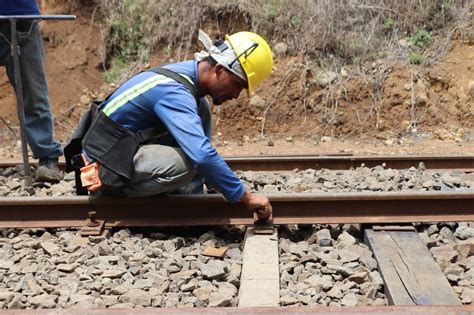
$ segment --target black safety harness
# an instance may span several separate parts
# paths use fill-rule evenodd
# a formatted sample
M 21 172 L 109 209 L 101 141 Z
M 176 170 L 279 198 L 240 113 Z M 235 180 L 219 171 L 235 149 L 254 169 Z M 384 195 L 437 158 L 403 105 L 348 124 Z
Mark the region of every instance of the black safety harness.
M 87 112 L 82 116 L 78 126 L 64 150 L 66 162 L 66 172 L 75 171 L 76 183 L 76 194 L 81 195 L 87 195 L 88 191 L 82 184 L 80 177 L 80 169 L 85 165 L 81 155 L 84 149 L 88 157 L 100 162 L 99 176 L 103 184 L 101 190 L 110 191 L 119 191 L 124 188 L 130 179 L 133 171 L 133 158 L 140 145 L 148 143 L 168 133 L 162 122 L 158 118 L 155 127 L 139 131 L 135 133 L 112 120 L 102 110 L 103 104 L 110 99 L 112 93 L 103 101 L 94 101 Z M 159 66 L 148 70 L 170 78 L 184 85 L 194 97 L 198 106 L 200 102 L 195 85 L 181 75 L 171 70 Z

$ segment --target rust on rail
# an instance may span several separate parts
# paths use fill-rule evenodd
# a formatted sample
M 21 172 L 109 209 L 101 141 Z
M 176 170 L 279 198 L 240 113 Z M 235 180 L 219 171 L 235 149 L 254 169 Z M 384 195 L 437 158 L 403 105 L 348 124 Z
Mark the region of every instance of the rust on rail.
M 230 204 L 220 195 L 182 195 L 148 198 L 98 197 L 79 196 L 75 197 L 13 197 L 0 199 L 0 227 L 78 227 L 83 226 L 89 211 L 95 211 L 97 219 L 105 219 L 108 227 L 115 226 L 186 226 L 209 225 L 244 224 L 249 225 L 253 223 L 252 213 L 241 204 Z M 391 223 L 414 222 L 474 221 L 474 191 L 459 191 L 455 192 L 411 192 L 373 193 L 317 193 L 267 194 L 274 208 L 274 224 L 335 223 Z

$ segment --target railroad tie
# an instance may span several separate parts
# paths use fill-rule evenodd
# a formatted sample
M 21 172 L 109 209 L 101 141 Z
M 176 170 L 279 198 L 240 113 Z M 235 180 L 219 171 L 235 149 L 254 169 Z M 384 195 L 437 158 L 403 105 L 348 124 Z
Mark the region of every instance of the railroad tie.
M 244 241 L 243 258 L 243 262 L 239 295 L 239 307 L 262 307 L 279 306 L 280 295 L 278 241 L 278 235 L 276 230 L 270 235 L 258 235 L 253 233 L 253 227 L 249 227 L 246 232 Z
M 376 231 L 369 229 L 365 231 L 365 241 L 371 248 L 378 263 L 380 272 L 384 280 L 385 286 L 385 293 L 391 305 L 460 305 L 461 303 L 445 276 L 438 265 L 434 260 L 428 249 L 419 236 L 417 232 L 409 231 Z

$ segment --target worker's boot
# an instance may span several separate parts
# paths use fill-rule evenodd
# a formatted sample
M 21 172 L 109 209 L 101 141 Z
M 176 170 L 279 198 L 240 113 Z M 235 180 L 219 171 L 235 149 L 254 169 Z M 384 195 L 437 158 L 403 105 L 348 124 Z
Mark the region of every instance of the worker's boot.
M 42 182 L 59 182 L 61 179 L 61 173 L 58 166 L 58 158 L 54 158 L 48 159 L 49 158 L 39 159 L 39 164 L 36 173 L 36 180 Z

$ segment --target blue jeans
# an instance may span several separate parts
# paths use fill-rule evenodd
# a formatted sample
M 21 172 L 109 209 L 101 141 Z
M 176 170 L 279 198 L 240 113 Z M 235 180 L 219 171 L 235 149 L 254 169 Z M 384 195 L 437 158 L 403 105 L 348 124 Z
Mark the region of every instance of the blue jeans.
M 22 80 L 26 136 L 28 144 L 32 151 L 34 158 L 56 158 L 63 154 L 60 143 L 53 139 L 53 128 L 47 82 L 44 71 L 44 53 L 42 39 L 38 23 L 34 22 L 23 21 L 17 22 L 18 34 L 18 38 L 21 52 L 20 59 L 20 65 Z M 11 84 L 15 87 L 15 79 L 10 44 L 0 34 L 0 65 L 6 67 L 8 77 Z M 11 41 L 10 22 L 2 22 L 0 25 L 0 33 Z

